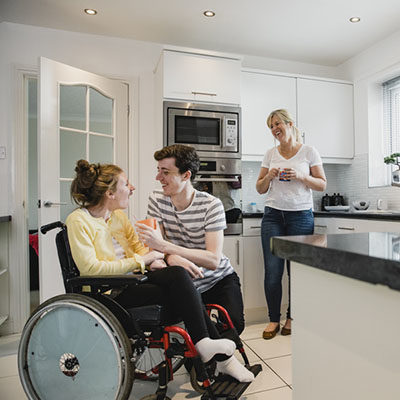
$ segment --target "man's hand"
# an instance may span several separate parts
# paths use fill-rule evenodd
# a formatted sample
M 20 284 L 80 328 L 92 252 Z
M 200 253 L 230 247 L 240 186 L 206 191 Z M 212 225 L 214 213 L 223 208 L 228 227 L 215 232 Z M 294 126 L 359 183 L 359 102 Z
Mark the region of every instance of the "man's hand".
M 204 276 L 201 269 L 192 262 L 178 255 L 168 255 L 167 260 L 168 265 L 173 266 L 180 266 L 185 269 L 186 269 L 193 279 L 203 278 Z
M 140 240 L 152 249 L 157 250 L 161 252 L 165 252 L 164 251 L 165 242 L 159 229 L 154 229 L 146 225 L 137 222 L 135 225 Z

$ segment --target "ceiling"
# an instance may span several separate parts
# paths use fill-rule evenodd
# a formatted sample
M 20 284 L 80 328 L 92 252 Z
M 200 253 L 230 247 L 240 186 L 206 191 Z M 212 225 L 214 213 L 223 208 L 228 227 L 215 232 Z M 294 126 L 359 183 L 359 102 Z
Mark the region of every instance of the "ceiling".
M 400 29 L 400 0 L 195 0 L 0 0 L 0 21 L 4 21 L 81 32 L 126 38 L 172 45 L 296 61 L 331 66 L 336 66 Z M 95 8 L 99 13 L 95 16 L 89 16 L 83 13 L 83 8 Z M 203 17 L 203 11 L 212 9 L 217 15 L 212 18 Z M 349 23 L 349 17 L 358 16 L 362 19 L 359 23 Z

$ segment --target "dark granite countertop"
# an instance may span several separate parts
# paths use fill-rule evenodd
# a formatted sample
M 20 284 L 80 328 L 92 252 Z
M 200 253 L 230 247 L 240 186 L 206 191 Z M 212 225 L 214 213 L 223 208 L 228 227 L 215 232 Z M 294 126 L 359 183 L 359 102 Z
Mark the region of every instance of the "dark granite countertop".
M 336 212 L 318 211 L 314 211 L 314 217 L 344 218 L 353 219 L 360 219 L 383 220 L 400 221 L 400 212 L 379 212 L 375 211 L 357 212 Z M 263 214 L 262 212 L 251 213 L 245 212 L 243 214 L 243 218 L 262 218 Z
M 11 216 L 9 215 L 5 216 L 1 216 L 0 214 L 0 223 L 3 222 L 7 222 L 11 221 Z
M 400 234 L 396 233 L 370 232 L 366 233 L 296 236 L 278 237 L 272 238 L 273 253 L 279 257 L 294 261 L 344 276 L 371 283 L 384 285 L 396 290 L 400 291 Z

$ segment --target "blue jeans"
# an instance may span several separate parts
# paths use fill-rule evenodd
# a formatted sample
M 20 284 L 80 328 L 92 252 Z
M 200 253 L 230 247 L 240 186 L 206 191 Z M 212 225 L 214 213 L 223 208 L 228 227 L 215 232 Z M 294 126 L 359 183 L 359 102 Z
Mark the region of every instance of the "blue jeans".
M 261 237 L 263 249 L 264 261 L 264 287 L 269 313 L 270 322 L 280 322 L 280 312 L 282 296 L 282 279 L 284 268 L 284 259 L 275 256 L 271 253 L 270 242 L 271 237 L 276 236 L 303 235 L 313 234 L 314 230 L 314 221 L 312 209 L 301 211 L 285 211 L 279 210 L 269 207 L 265 207 L 264 213 L 261 226 Z M 289 306 L 287 312 L 287 318 L 291 318 L 290 311 L 290 288 L 289 291 Z M 290 287 L 290 264 L 287 260 L 287 268 L 289 279 L 289 289 Z

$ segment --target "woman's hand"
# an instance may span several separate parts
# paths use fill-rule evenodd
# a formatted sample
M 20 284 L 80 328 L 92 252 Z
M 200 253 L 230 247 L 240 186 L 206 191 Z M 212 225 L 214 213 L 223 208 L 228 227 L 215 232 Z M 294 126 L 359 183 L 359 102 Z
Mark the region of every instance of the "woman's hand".
M 277 168 L 270 168 L 267 173 L 266 178 L 270 181 L 275 178 L 279 176 L 279 169 Z
M 135 225 L 140 240 L 152 249 L 164 252 L 165 242 L 159 229 L 154 229 L 146 225 L 137 222 Z
M 295 169 L 293 168 L 286 168 L 284 169 L 285 173 L 285 177 L 286 179 L 295 180 L 304 181 L 307 175 L 303 172 Z
M 150 251 L 142 257 L 145 264 L 146 265 L 151 265 L 154 261 L 159 260 L 163 260 L 164 258 L 164 253 L 152 250 L 153 251 Z
M 183 257 L 182 257 L 178 255 L 168 255 L 167 260 L 168 265 L 173 266 L 179 266 L 185 269 L 186 269 L 193 279 L 201 278 L 205 277 L 204 276 L 201 269 L 192 262 Z
M 157 259 L 151 263 L 149 267 L 150 271 L 152 271 L 162 269 L 167 267 L 167 265 L 163 259 Z

